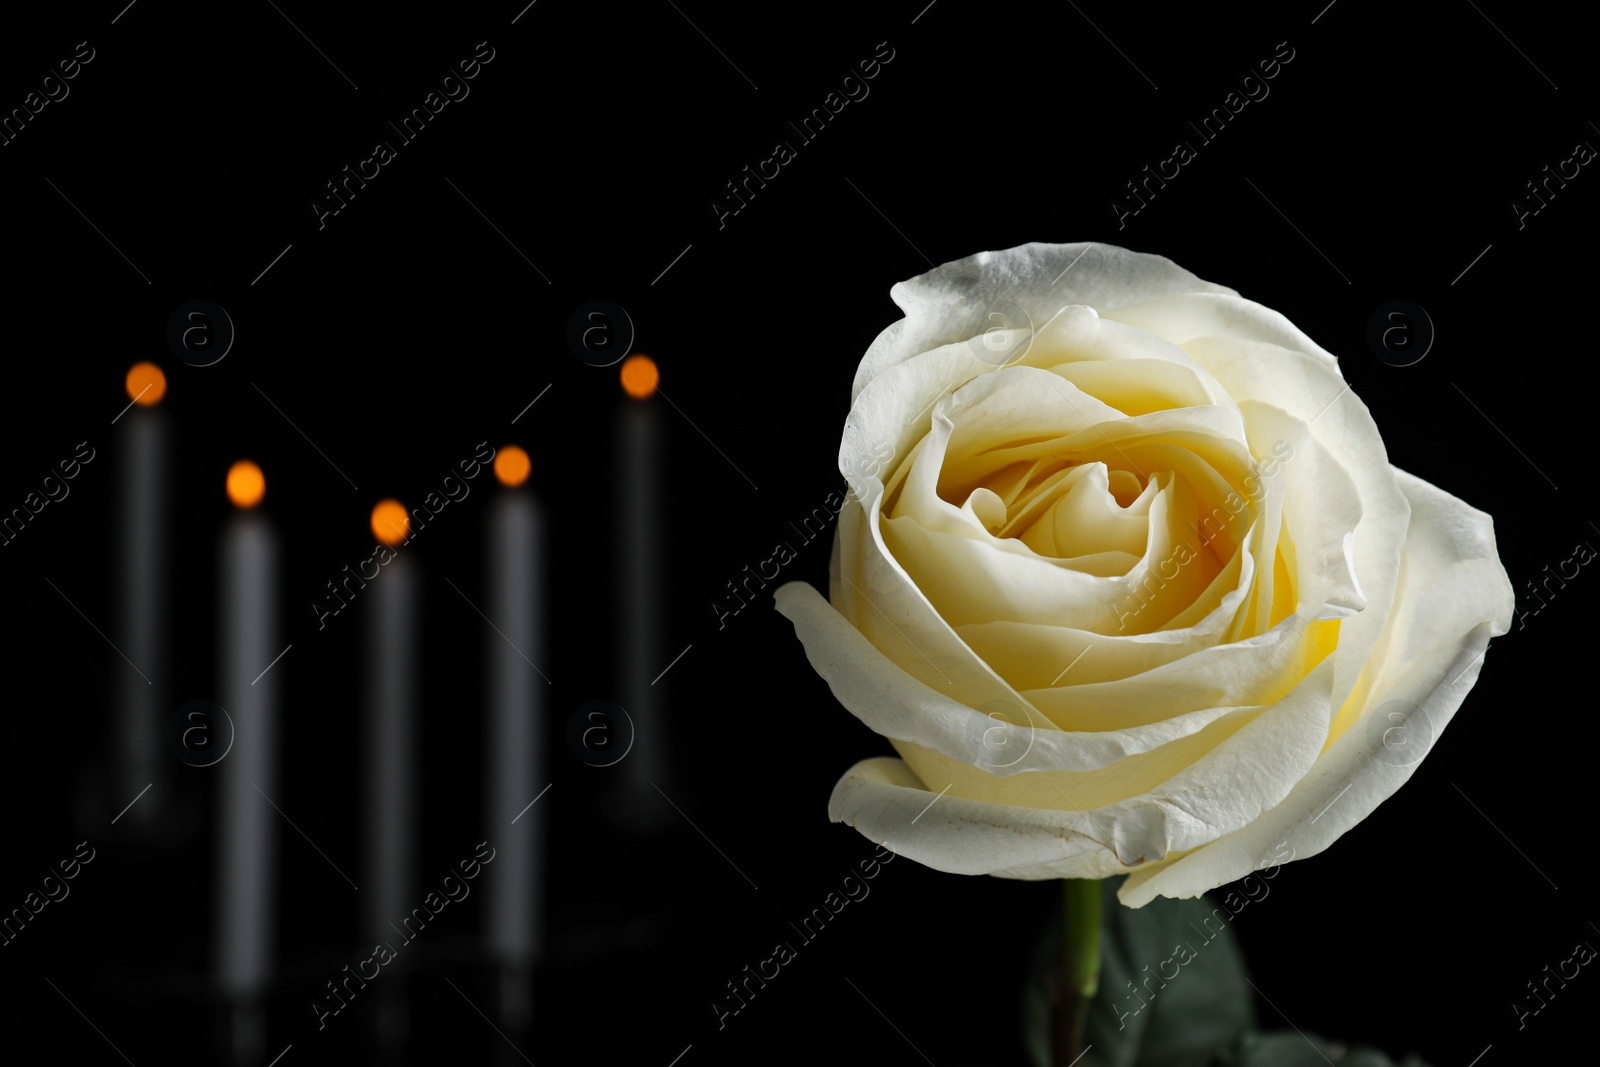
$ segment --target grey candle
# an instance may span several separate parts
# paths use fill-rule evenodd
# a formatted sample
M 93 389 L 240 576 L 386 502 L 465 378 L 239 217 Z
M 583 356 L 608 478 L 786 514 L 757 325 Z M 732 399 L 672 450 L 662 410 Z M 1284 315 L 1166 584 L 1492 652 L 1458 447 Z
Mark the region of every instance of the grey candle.
M 371 575 L 356 575 L 348 584 L 363 589 L 364 632 L 363 813 L 362 937 L 371 943 L 392 941 L 397 924 L 415 904 L 417 826 L 415 764 L 417 725 L 421 575 L 417 560 L 396 557 Z M 393 983 L 380 989 L 373 1017 L 378 1041 L 387 1048 L 404 1043 L 408 1019 Z M 400 539 L 386 533 L 379 537 L 393 548 Z M 380 519 L 375 510 L 373 526 L 377 533 Z
M 162 726 L 168 710 L 165 677 L 167 584 L 164 551 L 167 536 L 168 426 L 164 414 L 156 407 L 166 391 L 165 375 L 155 364 L 142 362 L 129 369 L 125 382 L 131 404 L 119 417 L 119 438 L 116 645 L 131 663 L 140 665 L 144 673 L 125 664 L 113 665 L 116 688 L 115 767 L 109 801 L 116 809 L 152 785 L 151 795 L 125 812 L 127 823 L 147 828 L 166 802 L 165 773 L 168 769 L 161 751 Z
M 279 805 L 277 772 L 278 688 L 284 666 L 274 662 L 280 654 L 277 581 L 278 543 L 267 517 L 252 510 L 261 500 L 266 486 L 258 466 L 242 460 L 228 472 L 228 495 L 241 510 L 228 523 L 221 540 L 220 661 L 219 674 L 222 702 L 233 724 L 234 740 L 227 757 L 219 763 L 216 834 L 218 904 L 215 910 L 215 968 L 225 996 L 246 1003 L 264 996 L 272 976 L 277 882 L 276 865 Z
M 663 437 L 659 408 L 655 399 L 660 373 L 650 357 L 636 354 L 623 361 L 619 381 L 629 398 L 617 414 L 618 573 L 620 621 L 621 701 L 632 727 L 632 747 L 622 765 L 625 786 L 624 809 L 629 820 L 644 829 L 664 823 L 665 807 L 656 788 L 667 786 L 665 723 L 659 689 L 651 683 L 667 665 L 660 625 L 661 556 L 659 550 L 667 511 L 662 507 Z
M 486 913 L 489 951 L 502 970 L 501 1013 L 507 1024 L 521 1028 L 531 1014 L 529 976 L 541 952 L 545 837 L 544 808 L 534 803 L 545 789 L 545 711 L 548 683 L 537 665 L 543 660 L 543 519 L 537 502 L 523 485 L 531 466 L 526 452 L 514 445 L 501 448 L 494 462 L 495 475 L 504 487 L 490 504 L 487 529 L 486 612 L 490 625 L 484 629 L 488 675 L 489 721 L 487 735 L 488 797 L 487 828 L 498 854 L 488 870 Z

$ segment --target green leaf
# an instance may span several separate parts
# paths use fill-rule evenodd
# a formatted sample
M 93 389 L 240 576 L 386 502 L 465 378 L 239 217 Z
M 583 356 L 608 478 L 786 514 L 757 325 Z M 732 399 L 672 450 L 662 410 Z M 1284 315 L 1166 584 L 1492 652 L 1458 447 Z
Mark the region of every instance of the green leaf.
M 1117 882 L 1102 881 L 1101 967 L 1098 990 L 1090 1006 L 1084 1054 L 1075 1067 L 1330 1067 L 1428 1067 L 1422 1059 L 1411 1055 L 1398 1063 L 1374 1048 L 1350 1045 L 1293 1030 L 1257 1033 L 1255 1001 L 1227 907 L 1205 897 L 1182 901 L 1159 896 L 1142 909 L 1129 909 L 1116 901 Z M 1043 934 L 1023 1000 L 1024 1044 L 1034 1067 L 1051 1067 L 1052 1008 L 1047 980 L 1063 956 L 1061 916 L 1058 909 Z
M 1129 909 L 1116 901 L 1113 882 L 1102 882 L 1102 956 L 1099 990 L 1091 1004 L 1082 1067 L 1208 1067 L 1219 1051 L 1255 1026 L 1254 1003 L 1227 909 L 1207 899 L 1181 900 L 1159 897 L 1141 909 Z M 1046 933 L 1024 1003 L 1026 1048 L 1035 1067 L 1050 1067 L 1051 1004 L 1045 979 L 1062 950 L 1059 916 Z

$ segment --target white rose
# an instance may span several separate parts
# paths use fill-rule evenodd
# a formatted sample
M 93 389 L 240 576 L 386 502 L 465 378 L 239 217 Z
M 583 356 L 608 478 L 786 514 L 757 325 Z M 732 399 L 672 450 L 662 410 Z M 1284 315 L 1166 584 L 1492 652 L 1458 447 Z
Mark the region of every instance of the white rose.
M 1132 871 L 1120 899 L 1137 908 L 1157 895 L 1191 897 L 1261 868 L 1322 851 L 1405 782 L 1474 684 L 1490 637 L 1507 632 L 1515 603 L 1487 515 L 1390 464 L 1377 429 L 1330 355 L 1278 313 L 1196 277 L 1164 258 L 1093 244 L 1030 245 L 953 262 L 890 290 L 906 317 L 881 332 L 858 367 L 838 461 L 854 490 L 836 530 L 828 601 L 802 582 L 779 588 L 775 600 L 836 697 L 900 754 L 858 762 L 835 787 L 828 813 L 901 854 L 943 871 L 1020 878 L 1102 878 Z

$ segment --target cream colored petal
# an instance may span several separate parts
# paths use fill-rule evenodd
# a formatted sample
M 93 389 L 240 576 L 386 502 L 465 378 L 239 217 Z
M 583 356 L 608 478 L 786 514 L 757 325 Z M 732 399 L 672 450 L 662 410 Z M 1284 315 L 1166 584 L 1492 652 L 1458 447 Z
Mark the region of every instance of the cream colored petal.
M 1024 353 L 1015 366 L 1007 367 L 978 356 L 966 341 L 956 341 L 899 359 L 879 371 L 855 394 L 841 440 L 838 467 L 858 496 L 867 497 L 871 479 L 886 481 L 930 430 L 934 405 L 944 396 L 999 371 L 1039 370 L 1079 362 L 1117 361 L 1138 368 L 1153 363 L 1170 363 L 1174 374 L 1205 393 L 1212 407 L 1233 407 L 1233 402 L 1219 383 L 1186 352 L 1152 334 L 1099 316 L 1089 306 L 1073 305 L 1060 308 L 1040 328 L 1036 339 L 1029 330 Z M 1120 413 L 1067 383 L 1067 378 L 1060 373 L 1049 379 L 1028 379 L 1051 386 L 1052 393 L 1070 408 L 1077 423 L 1102 421 Z M 981 412 L 974 426 L 1004 427 L 998 416 L 984 425 Z M 1050 411 L 1036 405 L 1019 413 Z
M 1132 783 L 1136 795 L 1096 806 L 1074 805 L 1073 798 L 1116 793 L 1120 784 L 1112 771 L 1100 772 L 1092 788 L 1061 774 L 1017 774 L 993 779 L 994 796 L 1025 795 L 1034 803 L 1022 806 L 966 796 L 980 770 L 944 759 L 909 773 L 895 771 L 895 760 L 873 760 L 856 766 L 836 786 L 828 808 L 832 820 L 848 822 L 869 838 L 941 871 L 1032 879 L 1092 876 L 1076 873 L 1087 868 L 1110 870 L 1112 863 L 1083 856 L 1095 842 L 1106 848 L 1121 868 L 1162 860 L 1169 852 L 1188 850 L 1245 826 L 1280 800 L 1315 759 L 1327 725 L 1326 689 L 1332 673 L 1320 668 L 1288 699 L 1252 715 L 1228 739 L 1158 784 Z M 1134 758 L 1153 765 L 1159 762 L 1160 752 Z M 1272 762 L 1259 759 L 1263 751 L 1275 753 Z M 911 760 L 927 754 L 911 751 Z
M 1324 850 L 1403 785 L 1434 746 L 1477 679 L 1490 638 L 1508 631 L 1514 608 L 1514 594 L 1496 550 L 1491 518 L 1412 475 L 1395 469 L 1396 481 L 1412 508 L 1396 605 L 1377 644 L 1370 697 L 1360 719 L 1338 737 L 1289 796 L 1250 826 L 1128 880 L 1120 892 L 1122 902 L 1139 908 L 1157 895 L 1189 898 L 1288 858 L 1304 858 Z
M 1050 363 L 1049 370 L 1077 386 L 1079 390 L 1128 415 L 1140 415 L 1157 410 L 1233 403 L 1215 384 L 1210 376 L 1192 365 L 1161 358 L 1130 357 L 1114 361 L 1082 361 L 1055 363 L 1042 355 L 1040 364 Z
M 1170 469 L 1187 478 L 1198 494 L 1215 504 L 1229 492 L 1246 493 L 1245 481 L 1255 464 L 1245 444 L 1243 421 L 1238 411 L 1214 405 L 1097 422 L 1085 428 L 1007 445 L 994 444 L 985 450 L 953 451 L 945 459 L 943 481 L 951 485 L 976 484 L 991 469 L 1017 462 L 1048 457 L 1061 462 L 1101 461 L 1113 468 L 1130 469 L 1144 478 Z M 1086 400 L 1080 395 L 1065 402 L 1067 407 L 1079 406 Z M 1075 388 L 1063 382 L 1063 391 Z
M 1195 406 L 1217 405 L 1231 406 L 1233 402 L 1219 382 L 1180 346 L 1154 333 L 1100 314 L 1093 306 L 1077 304 L 1062 306 L 1050 320 L 1028 331 L 1013 331 L 1006 333 L 1006 366 L 1027 366 L 1053 370 L 1072 380 L 1080 377 L 1087 383 L 1106 389 L 1105 402 L 1131 415 L 1170 408 L 1180 403 Z
M 1208 708 L 1192 715 L 1181 715 L 1119 731 L 1069 733 L 1058 730 L 1016 693 L 972 704 L 950 698 L 938 684 L 924 684 L 874 647 L 809 585 L 791 581 L 775 593 L 776 608 L 793 623 L 811 665 L 827 683 L 838 701 L 872 730 L 891 739 L 912 742 L 1002 776 L 1032 771 L 1092 771 L 1197 733 L 1231 709 Z
M 1057 622 L 1099 630 L 1155 628 L 1192 603 L 1221 566 L 1216 563 L 1181 570 L 1177 582 L 1154 581 L 1160 591 L 1147 614 L 1134 608 L 1150 600 L 1151 578 L 1167 565 L 1175 541 L 1191 541 L 1201 519 L 1185 496 L 1190 490 L 1207 502 L 1206 512 L 1220 516 L 1224 559 L 1250 517 L 1214 503 L 1243 490 L 1255 464 L 1242 442 L 1244 426 L 1237 409 L 1213 406 L 1102 421 L 1062 436 L 1001 448 L 985 427 L 1013 426 L 1025 440 L 1033 423 L 1070 422 L 1080 409 L 1097 403 L 1063 382 L 1058 389 L 1039 389 L 1034 383 L 1049 373 L 1014 367 L 968 384 L 939 406 L 932 431 L 909 460 L 912 473 L 896 486 L 895 517 L 883 523 L 887 547 L 951 624 L 1007 618 L 1029 621 L 1053 616 Z M 991 470 L 1046 457 L 1065 463 L 1117 462 L 1153 477 L 1171 469 L 1179 475 L 1176 497 L 1164 515 L 1151 514 L 1152 528 L 1166 524 L 1149 543 L 1143 566 L 1110 582 L 1093 581 L 1099 570 L 1079 576 L 1048 570 L 1039 559 L 1015 559 L 1023 546 L 1000 544 L 974 518 L 939 495 L 935 477 L 960 488 L 981 483 Z M 965 417 L 973 409 L 989 420 L 971 430 Z M 1178 625 L 1189 626 L 1211 608 L 1207 604 Z M 1132 625 L 1125 618 L 1130 611 L 1140 617 Z
M 1184 341 L 1185 348 L 1241 402 L 1252 400 L 1277 408 L 1305 424 L 1335 462 L 1352 478 L 1360 498 L 1361 518 L 1348 549 L 1360 590 L 1369 608 L 1342 622 L 1336 661 L 1336 676 L 1340 687 L 1363 695 L 1368 681 L 1360 676 L 1394 600 L 1401 547 L 1406 535 L 1410 507 L 1392 475 L 1385 446 L 1368 409 L 1323 355 L 1291 350 L 1272 342 L 1220 337 Z M 1244 300 L 1195 297 L 1195 304 L 1230 308 L 1233 335 L 1279 331 L 1281 316 Z M 1294 475 L 1293 458 L 1282 464 L 1287 475 Z
M 993 447 L 1044 436 L 1055 438 L 1105 422 L 1123 420 L 1123 415 L 1084 395 L 1070 396 L 1074 388 L 1046 371 L 1029 368 L 1008 368 L 968 384 L 935 404 L 929 431 L 909 457 L 909 465 L 899 486 L 891 510 L 894 515 L 911 517 L 929 529 L 975 537 L 992 544 L 995 540 L 982 525 L 947 498 L 947 493 L 963 499 L 990 479 L 980 475 L 969 487 L 948 472 L 952 460 L 974 458 L 985 476 L 997 466 L 982 459 Z
M 1107 469 L 1102 462 L 1072 468 L 1085 474 L 1044 497 L 1027 522 L 1020 524 L 1015 536 L 1042 557 L 1071 557 L 1095 553 L 1116 552 L 1137 558 L 1145 552 L 1149 522 L 1148 498 L 1144 494 L 1155 482 L 1141 490 L 1142 510 L 1124 509 L 1111 491 Z
M 1173 559 L 1173 534 L 1167 513 L 1182 496 L 1175 492 L 1157 494 L 1151 506 L 1148 545 L 1139 562 L 1124 575 L 1101 577 L 1057 565 L 1051 560 L 998 550 L 981 539 L 931 530 L 909 517 L 886 518 L 882 525 L 885 546 L 949 626 L 1004 619 L 1028 622 L 1047 622 L 1112 633 L 1128 618 L 1144 624 L 1133 629 L 1151 630 L 1197 596 L 1211 576 L 1195 567 L 1168 566 L 1172 580 L 1158 581 L 1161 567 Z
M 957 628 L 958 635 L 986 662 L 997 666 L 1010 661 L 1004 647 L 1011 645 L 1037 662 L 1019 671 L 1016 677 L 1032 680 L 1050 663 L 1056 684 L 1065 685 L 1117 679 L 1134 675 L 1216 645 L 1233 623 L 1253 583 L 1254 561 L 1247 553 L 1235 555 L 1195 603 L 1209 605 L 1209 610 L 1184 626 L 1139 633 L 1120 631 L 1107 634 L 1061 626 L 1056 623 L 1032 624 L 1006 620 L 969 624 Z M 1070 666 L 1071 674 L 1061 675 Z
M 1307 619 L 1293 615 L 1259 636 L 1206 648 L 1134 675 L 1097 682 L 1075 677 L 1080 667 L 1087 667 L 1092 651 L 1056 687 L 1032 687 L 1027 673 L 1013 679 L 1004 669 L 1004 660 L 996 665 L 1025 699 L 1061 729 L 1087 731 L 1120 730 L 1210 708 L 1265 704 L 1281 699 L 1323 658 L 1324 653 L 1306 634 Z M 1053 656 L 1045 664 L 1057 662 Z
M 906 316 L 884 330 L 869 348 L 858 369 L 852 389 L 852 401 L 861 394 L 866 385 L 891 366 L 931 349 L 982 335 L 987 330 L 999 328 L 1033 329 L 1045 323 L 1063 306 L 1077 303 L 1105 310 L 1143 302 L 1165 295 L 1187 292 L 1233 294 L 1233 290 L 1204 281 L 1164 257 L 1129 251 L 1115 246 L 1093 243 L 1055 244 L 1033 243 L 1006 250 L 986 252 L 955 261 L 891 287 L 890 296 Z
M 830 597 L 842 618 L 854 617 L 854 628 L 893 664 L 949 698 L 976 706 L 994 700 L 1020 701 L 1013 690 L 959 638 L 882 542 L 878 512 L 874 509 L 849 528 L 841 521 L 839 541 L 841 566 L 830 575 Z
M 1355 533 L 1363 514 L 1359 491 L 1353 479 L 1302 421 L 1273 406 L 1247 399 L 1240 404 L 1255 455 L 1277 457 L 1273 450 L 1281 445 L 1286 452 L 1282 465 L 1284 524 L 1295 544 L 1297 611 L 1312 618 L 1347 618 L 1368 606 L 1350 555 Z
M 1281 313 L 1240 296 L 1236 292 L 1175 294 L 1156 298 L 1147 302 L 1103 312 L 1105 317 L 1139 327 L 1183 347 L 1195 339 L 1215 339 L 1223 343 L 1263 343 L 1304 353 L 1331 368 L 1336 365 L 1336 358 L 1320 346 Z
M 1015 693 L 959 639 L 884 546 L 880 526 L 886 475 L 898 486 L 913 468 L 907 434 L 896 435 L 894 419 L 911 420 L 918 410 L 901 394 L 874 386 L 850 414 L 841 448 L 841 467 L 853 489 L 839 516 L 836 543 L 836 566 L 831 566 L 829 598 L 841 614 L 899 667 L 952 698 L 975 704 L 1002 699 L 1016 700 Z M 893 370 L 887 377 L 916 394 L 930 393 L 923 415 L 928 416 L 943 390 L 935 360 Z M 953 509 L 950 517 L 963 524 L 972 521 Z M 970 356 L 947 353 L 958 364 Z
M 1088 817 L 1071 813 L 1015 809 L 952 798 L 925 788 L 904 762 L 886 756 L 856 763 L 837 783 L 829 800 L 829 819 L 851 825 L 866 837 L 924 865 L 950 873 L 976 875 L 997 873 L 1001 868 L 1046 866 L 1057 873 L 1049 876 L 1094 879 L 1111 877 L 1129 870 L 1099 840 L 1099 830 Z

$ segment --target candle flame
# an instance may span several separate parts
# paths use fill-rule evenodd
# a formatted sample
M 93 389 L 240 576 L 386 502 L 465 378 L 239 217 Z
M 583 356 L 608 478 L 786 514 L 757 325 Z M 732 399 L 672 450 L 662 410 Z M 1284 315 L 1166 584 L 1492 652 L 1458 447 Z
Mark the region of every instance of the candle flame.
M 265 482 L 263 473 L 257 464 L 249 460 L 242 459 L 235 462 L 229 469 L 226 480 L 226 491 L 233 504 L 243 510 L 254 508 L 264 498 Z
M 395 499 L 386 499 L 379 502 L 372 510 L 370 524 L 373 534 L 382 543 L 392 546 L 398 544 L 406 538 L 408 533 L 409 517 L 403 505 Z
M 531 470 L 531 461 L 526 451 L 515 445 L 508 445 L 499 450 L 494 460 L 494 472 L 498 480 L 505 486 L 514 487 L 521 485 L 527 478 Z
M 126 374 L 125 387 L 130 399 L 141 406 L 148 407 L 154 406 L 163 398 L 166 388 L 166 379 L 164 374 L 156 364 L 146 361 L 142 361 L 133 365 Z
M 647 398 L 656 391 L 659 380 L 659 371 L 654 361 L 648 355 L 636 354 L 627 358 L 621 366 L 620 379 L 624 391 L 631 397 L 637 399 Z

